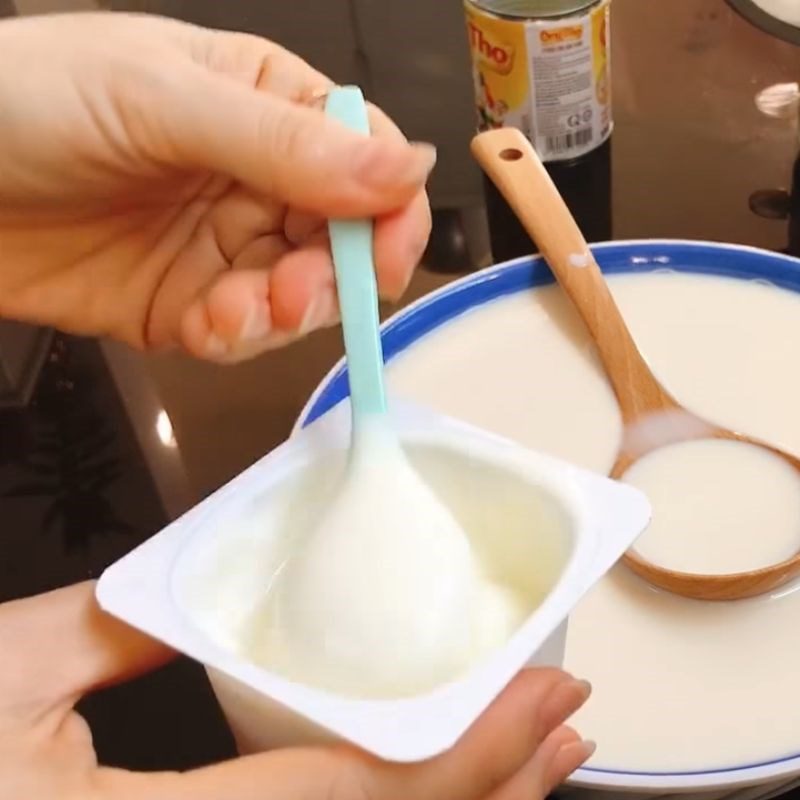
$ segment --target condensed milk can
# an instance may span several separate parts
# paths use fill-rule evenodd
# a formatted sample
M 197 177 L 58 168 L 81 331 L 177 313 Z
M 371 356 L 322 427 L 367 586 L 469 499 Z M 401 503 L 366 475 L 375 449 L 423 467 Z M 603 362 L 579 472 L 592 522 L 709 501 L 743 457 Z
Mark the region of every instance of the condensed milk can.
M 611 102 L 610 0 L 464 0 L 479 130 L 508 126 L 519 128 L 532 143 L 588 242 L 613 239 L 611 189 L 611 136 L 613 125 Z M 531 254 L 535 249 L 529 236 L 492 183 L 484 177 L 484 189 L 492 255 L 497 262 Z
M 613 126 L 611 106 L 609 34 L 610 0 L 465 0 L 467 31 L 472 61 L 479 130 L 508 126 L 518 127 L 528 138 L 543 161 L 560 161 L 578 158 L 598 148 L 609 138 Z

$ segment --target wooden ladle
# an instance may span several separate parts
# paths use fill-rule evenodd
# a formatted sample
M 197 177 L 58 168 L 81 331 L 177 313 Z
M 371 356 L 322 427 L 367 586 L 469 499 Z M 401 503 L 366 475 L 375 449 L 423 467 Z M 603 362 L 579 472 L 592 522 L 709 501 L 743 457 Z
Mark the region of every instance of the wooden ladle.
M 762 447 L 785 460 L 800 472 L 800 459 L 769 445 L 702 419 L 679 404 L 654 376 L 637 347 L 596 262 L 570 212 L 528 140 L 515 128 L 502 128 L 478 134 L 472 141 L 472 154 L 497 187 L 532 238 L 588 328 L 618 402 L 623 422 L 623 437 L 610 477 L 619 478 L 641 457 L 663 446 L 699 439 L 725 439 Z M 756 570 L 725 574 L 699 574 L 666 569 L 646 559 L 633 549 L 624 555 L 624 561 L 635 573 L 658 587 L 683 596 L 706 600 L 732 600 L 758 595 L 774 589 L 800 574 L 800 546 L 797 554 L 781 562 Z

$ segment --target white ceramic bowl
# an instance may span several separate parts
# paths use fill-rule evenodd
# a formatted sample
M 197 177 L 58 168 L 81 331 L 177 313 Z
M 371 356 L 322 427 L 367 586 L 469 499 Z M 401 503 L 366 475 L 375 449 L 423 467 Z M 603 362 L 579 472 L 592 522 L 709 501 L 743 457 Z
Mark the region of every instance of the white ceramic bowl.
M 631 273 L 668 270 L 722 276 L 748 281 L 767 282 L 800 294 L 800 262 L 793 258 L 745 247 L 698 242 L 668 241 L 631 241 L 598 245 L 592 248 L 603 270 L 608 273 Z M 681 771 L 640 771 L 616 767 L 612 769 L 592 766 L 581 769 L 574 777 L 573 785 L 617 793 L 621 791 L 657 794 L 697 792 L 718 795 L 743 787 L 756 787 L 742 796 L 764 796 L 772 788 L 784 785 L 800 776 L 800 701 L 798 696 L 786 697 L 786 712 L 798 720 L 796 746 L 792 752 L 776 752 L 773 757 L 754 762 L 743 760 L 727 765 Z M 553 278 L 541 259 L 522 258 L 463 278 L 419 300 L 386 322 L 383 328 L 383 341 L 387 361 L 414 349 L 417 342 L 463 314 L 500 298 L 549 284 Z M 347 395 L 347 381 L 344 363 L 340 362 L 325 377 L 299 417 L 296 431 L 326 413 Z M 736 709 L 731 707 L 732 725 L 748 725 L 748 720 L 736 720 Z M 487 396 L 505 391 L 502 385 L 486 390 Z M 670 692 L 669 685 L 653 686 L 653 692 Z M 742 675 L 742 691 L 754 690 Z M 536 414 L 535 398 L 531 401 L 530 414 Z M 659 726 L 659 719 L 652 719 L 652 726 Z

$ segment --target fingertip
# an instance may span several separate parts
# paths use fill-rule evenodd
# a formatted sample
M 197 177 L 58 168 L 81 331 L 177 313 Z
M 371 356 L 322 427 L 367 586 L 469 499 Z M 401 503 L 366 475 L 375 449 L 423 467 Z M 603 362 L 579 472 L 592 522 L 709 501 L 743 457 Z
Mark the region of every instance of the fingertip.
M 224 357 L 227 349 L 222 341 L 213 335 L 209 317 L 203 299 L 197 299 L 184 312 L 180 321 L 180 343 L 187 353 L 195 358 L 214 361 L 221 361 Z
M 326 249 L 317 245 L 293 251 L 284 257 L 271 270 L 244 270 L 225 273 L 186 309 L 181 320 L 180 330 L 181 342 L 188 353 L 195 357 L 220 363 L 231 363 L 249 358 L 271 348 L 285 344 L 300 336 L 337 321 L 338 311 L 330 255 Z
M 240 360 L 267 348 L 272 332 L 269 302 L 269 276 L 266 271 L 254 270 L 224 273 L 201 297 L 196 299 L 184 313 L 181 322 L 181 341 L 186 350 L 195 357 L 221 363 Z
M 597 743 L 592 740 L 583 740 L 581 743 L 582 747 L 581 752 L 582 754 L 581 765 L 590 759 L 595 753 L 597 749 Z
M 435 148 L 431 145 L 413 144 L 384 137 L 364 137 L 345 131 L 346 135 L 337 146 L 331 143 L 324 149 L 327 163 L 318 162 L 313 172 L 307 169 L 305 164 L 300 164 L 292 177 L 291 185 L 285 184 L 285 197 L 294 205 L 329 218 L 375 217 L 395 211 L 409 204 L 417 194 L 423 190 L 436 159 Z
M 551 793 L 568 780 L 571 775 L 589 760 L 596 750 L 596 743 L 590 740 L 583 740 L 569 742 L 562 745 L 548 766 L 546 780 L 547 794 Z
M 494 775 L 489 776 L 489 782 L 484 788 L 484 794 L 488 794 L 529 760 L 551 731 L 552 727 L 542 724 L 541 707 L 554 692 L 571 681 L 570 676 L 557 668 L 526 669 L 514 679 L 465 737 L 459 754 L 468 753 L 468 758 L 474 771 L 473 780 L 487 780 L 479 771 L 489 760 L 494 762 Z
M 390 302 L 398 302 L 407 290 L 415 270 L 419 265 L 428 242 L 432 224 L 430 208 L 426 193 L 422 191 L 417 193 L 408 205 L 402 209 L 378 219 L 375 226 L 375 257 L 378 286 L 382 298 Z
M 272 193 L 296 208 L 328 217 L 348 218 L 377 215 L 402 207 L 424 186 L 436 160 L 435 146 L 424 143 L 410 144 L 400 137 L 384 135 L 371 136 L 355 132 L 338 121 L 311 109 L 276 103 L 273 98 L 263 112 L 270 121 L 261 125 L 263 136 L 261 165 L 258 171 L 269 170 L 264 179 Z
M 282 330 L 304 334 L 330 323 L 335 319 L 336 305 L 333 270 L 330 254 L 326 247 L 312 246 L 294 251 L 283 258 L 271 271 L 270 280 L 271 311 L 274 326 Z
M 436 147 L 426 143 L 405 143 L 393 139 L 373 137 L 363 142 L 357 150 L 352 167 L 352 175 L 370 190 L 380 192 L 396 192 L 411 197 L 425 184 L 436 162 Z
M 555 728 L 563 723 L 585 704 L 591 694 L 592 689 L 591 684 L 587 681 L 571 678 L 557 685 L 543 700 L 538 709 L 538 719 L 540 724 L 546 732 Z
M 572 773 L 584 763 L 593 750 L 593 743 L 582 741 L 578 733 L 567 726 L 561 726 L 551 732 L 526 763 L 508 782 L 495 793 L 490 796 L 490 800 L 525 800 L 529 798 L 544 798 L 548 796 L 566 781 Z
M 224 274 L 209 291 L 206 299 L 207 311 L 212 331 L 224 342 L 231 347 L 241 341 L 253 341 L 265 338 L 272 329 L 269 300 L 269 276 L 267 271 L 243 270 Z

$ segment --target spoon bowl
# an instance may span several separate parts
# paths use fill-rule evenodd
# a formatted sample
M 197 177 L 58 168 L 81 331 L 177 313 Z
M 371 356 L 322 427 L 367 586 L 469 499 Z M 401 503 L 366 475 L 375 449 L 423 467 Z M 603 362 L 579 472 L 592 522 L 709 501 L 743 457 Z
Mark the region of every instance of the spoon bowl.
M 618 402 L 623 424 L 622 442 L 610 475 L 621 479 L 635 462 L 657 449 L 682 442 L 710 439 L 730 440 L 760 447 L 784 460 L 800 474 L 800 459 L 765 443 L 709 422 L 682 406 L 657 379 L 640 352 L 584 238 L 530 142 L 515 128 L 502 128 L 478 134 L 472 142 L 472 154 L 497 187 L 537 245 L 559 283 L 587 326 Z M 789 558 L 759 569 L 725 574 L 706 574 L 676 571 L 657 565 L 632 548 L 624 555 L 624 562 L 637 574 L 659 588 L 687 597 L 705 600 L 734 600 L 769 592 L 800 575 L 800 544 L 797 552 Z

